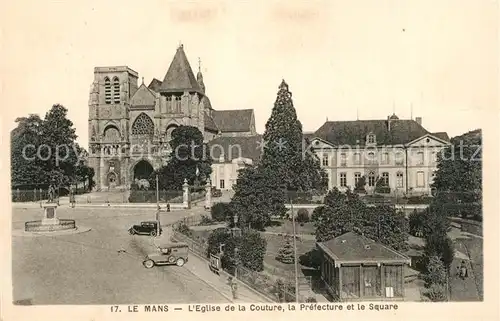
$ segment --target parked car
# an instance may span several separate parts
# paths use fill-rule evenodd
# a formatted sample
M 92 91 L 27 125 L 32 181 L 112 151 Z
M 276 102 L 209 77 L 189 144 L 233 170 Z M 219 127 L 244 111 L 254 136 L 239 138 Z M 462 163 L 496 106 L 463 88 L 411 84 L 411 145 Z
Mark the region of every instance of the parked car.
M 172 243 L 168 243 L 162 244 L 157 246 L 157 251 L 153 253 L 147 255 L 143 263 L 144 267 L 149 269 L 154 267 L 156 265 L 176 265 L 182 267 L 188 260 L 188 245 L 185 243 L 177 242 Z
M 143 222 L 142 222 L 138 225 L 134 225 L 129 229 L 129 233 L 132 235 L 136 234 L 141 235 L 145 235 L 156 236 L 158 232 L 158 227 L 159 229 L 159 233 L 161 236 L 162 230 L 161 226 L 158 226 L 160 222 L 154 221 L 145 221 Z
M 212 197 L 221 197 L 222 195 L 222 191 L 219 189 L 213 188 L 211 193 L 212 195 Z

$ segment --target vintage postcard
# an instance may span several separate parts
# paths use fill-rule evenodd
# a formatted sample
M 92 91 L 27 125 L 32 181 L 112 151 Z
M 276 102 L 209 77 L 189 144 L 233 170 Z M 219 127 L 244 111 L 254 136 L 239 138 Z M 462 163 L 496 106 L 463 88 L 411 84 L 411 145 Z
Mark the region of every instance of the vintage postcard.
M 25 0 L 3 3 L 1 16 L 2 180 L 4 187 L 2 290 L 1 320 L 90 320 L 166 318 L 300 318 L 304 317 L 386 319 L 390 318 L 498 320 L 498 298 L 498 3 L 494 1 L 366 1 L 214 1 L 78 2 Z

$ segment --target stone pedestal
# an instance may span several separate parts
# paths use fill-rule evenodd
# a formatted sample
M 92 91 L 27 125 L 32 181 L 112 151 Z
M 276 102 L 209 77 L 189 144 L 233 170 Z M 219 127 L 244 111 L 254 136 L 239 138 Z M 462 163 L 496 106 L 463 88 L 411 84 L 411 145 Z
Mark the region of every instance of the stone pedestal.
M 208 182 L 207 181 L 205 188 L 205 193 L 206 191 L 205 198 L 205 209 L 210 209 L 212 204 L 211 193 L 211 184 Z
M 42 220 L 42 225 L 57 225 L 59 224 L 59 220 L 57 217 L 57 204 L 55 203 L 47 203 L 43 205 L 44 211 L 44 216 Z

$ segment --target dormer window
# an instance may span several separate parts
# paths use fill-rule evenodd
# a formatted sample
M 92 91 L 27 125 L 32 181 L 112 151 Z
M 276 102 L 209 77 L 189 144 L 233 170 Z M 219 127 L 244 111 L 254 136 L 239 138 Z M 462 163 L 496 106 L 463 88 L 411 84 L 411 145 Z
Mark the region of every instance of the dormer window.
M 371 133 L 367 135 L 367 144 L 375 144 L 376 142 L 376 136 L 373 134 Z

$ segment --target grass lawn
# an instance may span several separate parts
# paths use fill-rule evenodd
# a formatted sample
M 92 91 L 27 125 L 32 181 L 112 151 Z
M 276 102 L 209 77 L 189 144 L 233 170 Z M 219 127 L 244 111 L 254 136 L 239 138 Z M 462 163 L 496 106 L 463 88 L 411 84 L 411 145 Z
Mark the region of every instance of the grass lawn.
M 274 220 L 272 225 L 266 228 L 266 232 L 277 233 L 286 233 L 293 234 L 293 223 L 289 220 Z M 302 234 L 315 235 L 315 229 L 312 222 L 302 223 L 302 227 L 299 223 L 296 223 L 296 234 L 298 235 Z

